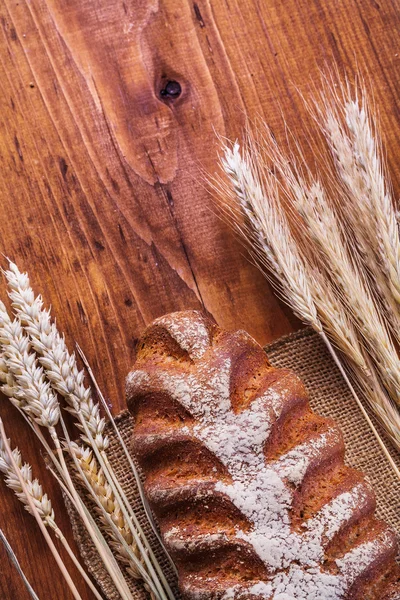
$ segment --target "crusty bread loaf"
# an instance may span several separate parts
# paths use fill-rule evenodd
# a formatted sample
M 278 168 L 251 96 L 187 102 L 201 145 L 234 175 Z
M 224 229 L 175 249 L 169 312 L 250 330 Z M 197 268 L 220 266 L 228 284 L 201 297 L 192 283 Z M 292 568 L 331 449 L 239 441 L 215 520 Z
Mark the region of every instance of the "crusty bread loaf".
M 197 310 L 166 315 L 147 328 L 138 344 L 136 362 L 127 380 L 128 405 L 135 418 L 133 441 L 134 449 L 145 475 L 145 491 L 159 523 L 163 538 L 178 568 L 180 589 L 185 599 L 263 598 L 270 600 L 392 600 L 400 598 L 399 572 L 395 562 L 397 547 L 395 535 L 386 524 L 374 518 L 375 502 L 373 491 L 361 473 L 344 465 L 344 446 L 341 432 L 332 420 L 320 417 L 311 411 L 304 385 L 291 371 L 272 369 L 262 348 L 246 332 L 227 333 Z

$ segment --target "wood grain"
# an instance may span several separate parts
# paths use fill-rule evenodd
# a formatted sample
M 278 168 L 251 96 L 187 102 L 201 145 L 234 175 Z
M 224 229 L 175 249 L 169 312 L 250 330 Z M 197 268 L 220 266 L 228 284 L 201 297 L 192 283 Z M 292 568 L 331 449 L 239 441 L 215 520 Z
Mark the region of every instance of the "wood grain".
M 397 101 L 399 78 L 398 34 L 400 22 L 400 5 L 397 1 L 317 0 L 197 0 L 130 0 L 110 2 L 106 0 L 0 0 L 0 156 L 1 250 L 29 271 L 34 288 L 42 293 L 72 347 L 74 339 L 83 347 L 115 412 L 124 407 L 124 378 L 130 366 L 135 340 L 147 322 L 168 311 L 204 306 L 224 328 L 244 327 L 262 344 L 299 327 L 296 319 L 280 304 L 225 225 L 217 218 L 201 172 L 215 172 L 218 143 L 215 133 L 239 138 L 246 117 L 264 116 L 278 138 L 283 135 L 282 110 L 293 133 L 311 140 L 310 121 L 296 88 L 307 94 L 307 84 L 320 78 L 320 70 L 335 64 L 351 74 L 358 68 L 370 76 L 379 108 L 396 198 L 400 189 L 400 169 L 397 143 L 400 120 Z M 71 598 L 31 518 L 1 483 L 1 523 L 40 598 Z M 5 400 L 1 400 L 1 413 L 14 444 L 18 444 L 51 495 L 60 524 L 67 532 L 68 523 L 57 488 L 44 468 L 37 445 L 18 416 Z M 0 597 L 19 600 L 29 597 L 0 549 Z M 169 80 L 179 82 L 182 92 L 178 97 L 161 94 Z M 82 583 L 82 600 L 91 597 Z

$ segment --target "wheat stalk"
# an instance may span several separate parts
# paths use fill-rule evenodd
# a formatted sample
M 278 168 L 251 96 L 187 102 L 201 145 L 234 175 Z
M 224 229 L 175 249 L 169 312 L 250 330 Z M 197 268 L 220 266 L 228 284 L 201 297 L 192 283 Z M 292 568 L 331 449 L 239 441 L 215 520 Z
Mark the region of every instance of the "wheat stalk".
M 47 494 L 43 492 L 43 488 L 38 479 L 33 479 L 31 466 L 27 463 L 22 462 L 21 454 L 18 448 L 13 449 L 10 456 L 7 450 L 8 441 L 4 439 L 0 435 L 0 471 L 5 475 L 4 479 L 7 486 L 12 489 L 18 498 L 24 505 L 26 510 L 33 516 L 38 515 L 45 526 L 52 530 L 57 538 L 59 539 L 88 585 L 98 600 L 102 600 L 102 598 L 83 569 L 72 550 L 61 530 L 56 523 L 54 511 L 50 500 Z
M 374 407 L 373 395 L 376 391 L 372 383 L 371 367 L 358 340 L 356 332 L 347 314 L 340 305 L 336 294 L 309 259 L 300 253 L 280 204 L 277 177 L 269 170 L 263 168 L 263 160 L 254 143 L 250 141 L 249 147 L 241 153 L 237 143 L 232 146 L 225 146 L 221 163 L 230 183 L 228 187 L 222 183 L 219 188 L 230 196 L 226 207 L 235 227 L 246 240 L 251 240 L 254 255 L 268 276 L 273 273 L 272 282 L 297 315 L 321 335 L 343 376 L 352 394 L 392 467 L 400 479 L 400 473 L 384 443 L 364 408 L 325 331 L 326 328 L 332 341 L 349 356 L 354 372 L 362 373 L 361 385 L 368 393 L 367 397 Z M 399 444 L 399 434 L 398 419 L 393 424 L 380 405 L 376 413 L 388 419 L 391 434 L 398 437 L 395 443 Z M 232 207 L 231 200 L 236 199 L 246 219 L 245 225 L 241 224 L 240 218 Z M 378 395 L 381 402 L 389 402 L 384 392 Z
M 33 600 L 39 600 L 39 598 L 33 589 L 24 573 L 20 564 L 12 548 L 3 531 L 0 528 L 0 540 L 3 544 L 9 558 L 12 563 L 20 576 L 29 594 Z
M 12 305 L 18 320 L 29 337 L 47 377 L 55 391 L 64 397 L 68 404 L 68 410 L 76 417 L 77 425 L 82 432 L 82 438 L 92 449 L 108 483 L 117 501 L 146 567 L 145 571 L 138 562 L 137 566 L 143 578 L 159 598 L 165 598 L 165 591 L 171 600 L 174 596 L 139 522 L 122 489 L 117 482 L 107 458 L 108 437 L 104 435 L 105 419 L 101 417 L 99 405 L 93 401 L 90 387 L 84 386 L 84 372 L 78 369 L 75 356 L 68 351 L 64 338 L 58 331 L 55 323 L 51 322 L 50 311 L 44 309 L 41 296 L 35 296 L 26 273 L 21 273 L 16 265 L 10 261 L 9 268 L 5 273 L 10 289 L 9 295 L 12 301 Z M 73 484 L 70 479 L 70 489 Z M 66 435 L 65 427 L 62 423 Z
M 145 563 L 138 547 L 132 535 L 130 527 L 126 520 L 119 504 L 102 470 L 98 464 L 92 450 L 73 443 L 68 447 L 77 460 L 81 468 L 81 477 L 90 486 L 90 491 L 94 493 L 97 504 L 97 511 L 105 529 L 111 539 L 111 544 L 122 563 L 126 565 L 128 573 L 135 579 L 143 580 L 143 569 L 146 570 Z M 154 593 L 146 581 L 148 573 L 144 582 L 144 587 L 154 599 Z M 138 561 L 142 568 L 137 567 Z
M 34 516 L 51 551 L 61 571 L 68 586 L 76 600 L 82 600 L 82 599 L 57 550 L 47 530 L 46 526 L 52 527 L 54 520 L 54 514 L 47 496 L 43 495 L 41 487 L 37 480 L 32 481 L 30 477 L 31 471 L 29 465 L 21 465 L 21 460 L 19 450 L 11 450 L 1 419 L 0 420 L 0 470 L 6 473 L 6 482 L 16 493 L 19 498 L 25 505 L 28 511 Z

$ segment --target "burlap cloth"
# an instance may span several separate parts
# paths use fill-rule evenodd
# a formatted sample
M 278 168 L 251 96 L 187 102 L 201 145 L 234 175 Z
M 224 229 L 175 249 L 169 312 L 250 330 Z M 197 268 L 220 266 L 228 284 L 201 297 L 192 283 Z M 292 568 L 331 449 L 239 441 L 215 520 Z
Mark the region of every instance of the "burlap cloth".
M 349 465 L 359 468 L 368 476 L 374 487 L 377 499 L 377 515 L 389 523 L 400 533 L 400 484 L 359 410 L 337 368 L 318 335 L 307 329 L 283 338 L 265 347 L 272 365 L 279 367 L 290 368 L 301 377 L 308 389 L 312 408 L 320 414 L 334 418 L 342 429 L 346 444 L 346 461 Z M 176 583 L 173 572 L 148 525 L 134 484 L 130 469 L 111 428 L 108 432 L 111 440 L 109 459 L 157 555 L 161 565 L 177 596 Z M 113 586 L 81 524 L 76 515 L 67 504 L 75 538 L 87 567 L 108 600 L 119 600 L 120 596 Z M 125 441 L 129 443 L 132 427 L 131 418 L 128 412 L 123 412 L 116 420 Z M 129 584 L 136 600 L 143 600 L 148 597 L 141 584 L 132 579 Z M 394 461 L 400 466 L 400 454 L 393 450 Z

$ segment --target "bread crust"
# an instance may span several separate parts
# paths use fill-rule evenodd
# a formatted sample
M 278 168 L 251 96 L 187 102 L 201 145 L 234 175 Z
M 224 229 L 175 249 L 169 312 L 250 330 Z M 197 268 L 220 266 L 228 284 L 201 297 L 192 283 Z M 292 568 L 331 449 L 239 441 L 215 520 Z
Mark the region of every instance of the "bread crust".
M 134 418 L 133 447 L 145 477 L 145 492 L 157 518 L 164 541 L 178 568 L 180 591 L 187 600 L 204 599 L 262 598 L 266 600 L 394 600 L 400 597 L 399 572 L 395 562 L 397 551 L 396 536 L 387 525 L 374 517 L 375 495 L 362 473 L 345 466 L 343 436 L 334 422 L 311 412 L 304 384 L 290 371 L 272 368 L 262 348 L 244 331 L 227 333 L 200 311 L 184 311 L 157 319 L 145 331 L 137 345 L 136 361 L 127 379 L 127 401 Z

